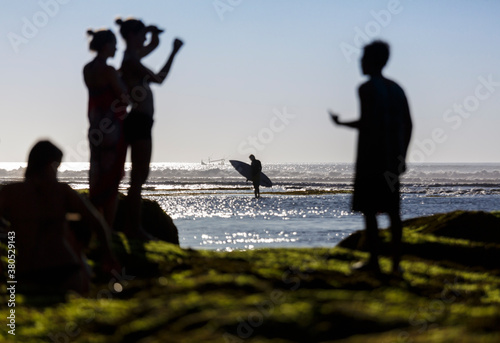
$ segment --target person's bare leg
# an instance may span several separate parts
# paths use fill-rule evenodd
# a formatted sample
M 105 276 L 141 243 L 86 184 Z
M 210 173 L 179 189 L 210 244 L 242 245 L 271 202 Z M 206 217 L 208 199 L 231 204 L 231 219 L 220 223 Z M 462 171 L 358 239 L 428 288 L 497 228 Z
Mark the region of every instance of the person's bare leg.
M 141 220 L 141 198 L 142 186 L 146 180 L 149 173 L 149 164 L 151 159 L 152 145 L 151 140 L 138 140 L 131 144 L 131 158 L 132 164 L 130 188 L 129 187 L 127 199 L 129 219 L 127 223 L 125 232 L 128 236 L 140 239 L 149 240 L 154 238 L 151 235 L 147 234 L 142 227 Z
M 399 272 L 399 266 L 401 258 L 402 231 L 402 223 L 400 215 L 398 211 L 389 214 L 391 222 L 391 228 L 390 226 L 391 234 L 391 244 L 393 264 L 392 265 L 392 272 L 395 273 Z
M 370 255 L 368 263 L 370 269 L 374 270 L 379 272 L 380 270 L 378 259 L 379 253 L 379 246 L 378 227 L 375 213 L 364 213 L 365 220 L 366 240 L 368 248 Z
M 380 268 L 378 260 L 379 252 L 379 245 L 378 228 L 377 221 L 375 213 L 364 213 L 365 225 L 365 234 L 363 238 L 366 243 L 369 254 L 369 259 L 367 262 L 363 262 L 359 261 L 352 265 L 351 269 L 358 271 L 370 271 L 375 273 L 380 274 Z
M 114 222 L 118 205 L 118 198 L 116 193 L 114 196 L 110 197 L 107 202 L 102 208 L 102 214 L 111 229 L 113 229 Z

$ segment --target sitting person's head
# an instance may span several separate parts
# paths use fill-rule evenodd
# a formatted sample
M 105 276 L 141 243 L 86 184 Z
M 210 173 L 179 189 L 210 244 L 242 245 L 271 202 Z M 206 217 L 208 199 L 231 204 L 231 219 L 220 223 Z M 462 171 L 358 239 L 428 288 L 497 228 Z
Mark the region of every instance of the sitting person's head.
M 30 151 L 28 159 L 28 164 L 25 173 L 25 178 L 28 179 L 38 177 L 56 177 L 57 173 L 57 169 L 61 163 L 63 154 L 62 151 L 49 141 L 45 140 L 36 143 Z
M 363 74 L 368 75 L 380 74 L 383 68 L 386 64 L 388 60 L 389 56 L 389 45 L 382 41 L 377 40 L 365 46 L 361 62 Z

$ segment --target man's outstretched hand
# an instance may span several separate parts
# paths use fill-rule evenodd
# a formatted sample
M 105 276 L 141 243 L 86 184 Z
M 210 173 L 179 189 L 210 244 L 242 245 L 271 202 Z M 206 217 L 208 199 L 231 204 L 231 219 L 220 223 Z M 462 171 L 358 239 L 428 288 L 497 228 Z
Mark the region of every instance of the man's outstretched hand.
M 180 49 L 183 45 L 184 44 L 183 41 L 177 38 L 176 38 L 173 43 L 173 47 L 174 51 L 176 51 L 180 50 Z
M 328 111 L 333 122 L 338 125 L 340 124 L 339 117 L 339 116 L 331 111 Z

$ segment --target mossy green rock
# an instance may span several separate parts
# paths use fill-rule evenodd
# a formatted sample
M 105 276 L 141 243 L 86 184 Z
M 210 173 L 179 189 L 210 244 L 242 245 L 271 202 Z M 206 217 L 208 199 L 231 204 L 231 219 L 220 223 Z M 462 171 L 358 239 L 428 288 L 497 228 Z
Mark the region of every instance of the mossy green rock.
M 357 260 L 367 258 L 367 253 L 347 247 L 271 249 L 225 252 L 187 250 L 164 242 L 139 243 L 128 240 L 120 233 L 113 242 L 125 269 L 115 275 L 95 283 L 88 298 L 69 296 L 66 302 L 43 307 L 35 307 L 19 296 L 16 308 L 16 340 L 24 342 L 54 341 L 59 342 L 338 342 L 500 342 L 500 274 L 497 267 L 475 266 L 426 257 L 408 252 L 402 261 L 403 279 L 389 276 L 378 278 L 368 273 L 351 271 L 350 265 Z M 486 243 L 434 235 L 424 230 L 437 222 L 435 217 L 427 217 L 417 224 L 405 223 L 405 245 L 416 249 L 431 243 L 444 249 L 448 246 L 487 248 Z M 387 274 L 391 267 L 390 258 L 381 257 L 381 269 Z M 5 327 L 0 333 L 0 337 L 10 338 Z M 479 224 L 475 230 L 483 230 Z M 385 241 L 387 233 L 381 233 Z
M 166 213 L 163 210 L 157 202 L 143 198 L 141 204 L 142 217 L 141 218 L 143 228 L 153 236 L 163 241 L 174 244 L 179 245 L 178 229 L 173 222 L 172 218 Z M 127 218 L 127 209 L 126 196 L 120 192 L 118 195 L 118 204 L 114 226 L 114 230 L 121 231 L 125 226 Z M 80 190 L 79 193 L 88 198 L 88 190 Z
M 408 228 L 420 233 L 466 240 L 477 242 L 500 244 L 500 218 L 494 214 L 480 211 L 474 212 L 455 211 L 450 213 L 438 214 L 428 217 L 418 218 L 407 220 L 404 225 Z
M 142 224 L 144 229 L 149 233 L 155 237 L 166 242 L 179 245 L 178 231 L 170 216 L 164 212 L 157 202 L 147 199 L 142 199 Z M 119 231 L 125 226 L 125 221 L 127 217 L 127 213 L 126 196 L 120 194 L 115 224 L 115 229 Z
M 499 214 L 495 213 L 455 211 L 450 213 L 438 214 L 426 217 L 412 219 L 404 221 L 403 239 L 402 248 L 403 255 L 450 263 L 457 263 L 467 267 L 472 267 L 492 269 L 500 269 L 500 221 Z M 364 231 L 357 231 L 338 244 L 340 247 L 368 251 Z M 381 245 L 381 254 L 390 255 L 390 232 L 387 228 L 380 231 Z

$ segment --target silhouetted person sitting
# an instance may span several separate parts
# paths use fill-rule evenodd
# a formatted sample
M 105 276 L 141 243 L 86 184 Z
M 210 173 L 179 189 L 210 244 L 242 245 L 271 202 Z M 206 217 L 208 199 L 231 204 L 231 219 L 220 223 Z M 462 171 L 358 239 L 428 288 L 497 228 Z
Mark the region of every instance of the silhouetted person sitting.
M 402 225 L 400 215 L 400 190 L 399 175 L 406 170 L 405 159 L 411 135 L 412 125 L 408 103 L 404 92 L 398 84 L 382 76 L 382 70 L 389 57 L 389 47 L 386 42 L 376 41 L 364 47 L 361 63 L 363 75 L 368 75 L 370 79 L 359 87 L 359 96 L 361 104 L 361 117 L 358 121 L 348 122 L 340 122 L 337 115 L 330 113 L 334 123 L 358 129 L 359 133 L 354 185 L 354 191 L 352 209 L 364 213 L 366 225 L 366 239 L 370 254 L 368 263 L 354 265 L 354 269 L 369 270 L 380 273 L 378 258 L 379 252 L 379 241 L 376 214 L 381 213 L 386 213 L 390 216 L 392 241 L 393 272 L 398 274 L 401 254 Z
M 260 161 L 256 159 L 254 155 L 252 153 L 249 157 L 252 162 L 251 161 L 252 175 L 252 180 L 254 188 L 255 198 L 260 198 L 260 177 L 262 169 L 262 166 Z
M 97 56 L 85 66 L 83 71 L 85 83 L 89 91 L 88 116 L 90 126 L 88 134 L 90 149 L 89 192 L 90 201 L 103 215 L 110 227 L 113 227 L 117 205 L 117 197 L 119 184 L 124 174 L 124 166 L 127 148 L 125 141 L 123 126 L 123 121 L 126 115 L 126 104 L 121 102 L 126 98 L 126 89 L 119 76 L 118 72 L 111 66 L 107 65 L 107 59 L 114 56 L 116 51 L 116 38 L 113 32 L 109 30 L 103 30 L 95 32 L 90 30 L 86 32 L 92 37 L 89 50 L 97 52 Z
M 154 26 L 145 26 L 142 21 L 135 19 L 123 20 L 119 19 L 115 22 L 120 26 L 120 32 L 126 43 L 126 47 L 121 68 L 122 76 L 131 97 L 132 107 L 125 121 L 125 134 L 127 142 L 131 148 L 131 159 L 132 165 L 130 186 L 127 198 L 129 219 L 125 232 L 140 239 L 152 239 L 150 235 L 145 232 L 141 225 L 141 195 L 142 187 L 148 176 L 152 150 L 152 132 L 154 110 L 153 95 L 149 84 L 154 83 L 162 84 L 168 75 L 175 56 L 184 43 L 178 39 L 174 40 L 172 53 L 164 65 L 158 73 L 153 72 L 142 64 L 141 59 L 153 51 L 159 45 L 159 34 L 163 31 Z M 150 44 L 144 45 L 148 31 L 152 35 Z
M 90 279 L 86 264 L 82 257 L 82 252 L 75 248 L 77 244 L 72 243 L 73 237 L 68 227 L 68 216 L 79 217 L 90 225 L 96 232 L 103 248 L 104 257 L 103 266 L 110 269 L 118 266 L 111 252 L 109 242 L 109 228 L 96 210 L 67 184 L 58 182 L 57 177 L 57 170 L 62 158 L 62 152 L 49 141 L 40 141 L 32 149 L 29 155 L 24 182 L 5 185 L 0 190 L 0 218 L 4 218 L 11 226 L 6 230 L 15 232 L 16 263 L 15 276 L 17 291 L 21 287 L 26 291 L 34 291 L 38 293 L 61 293 L 71 290 L 84 294 L 88 291 Z

